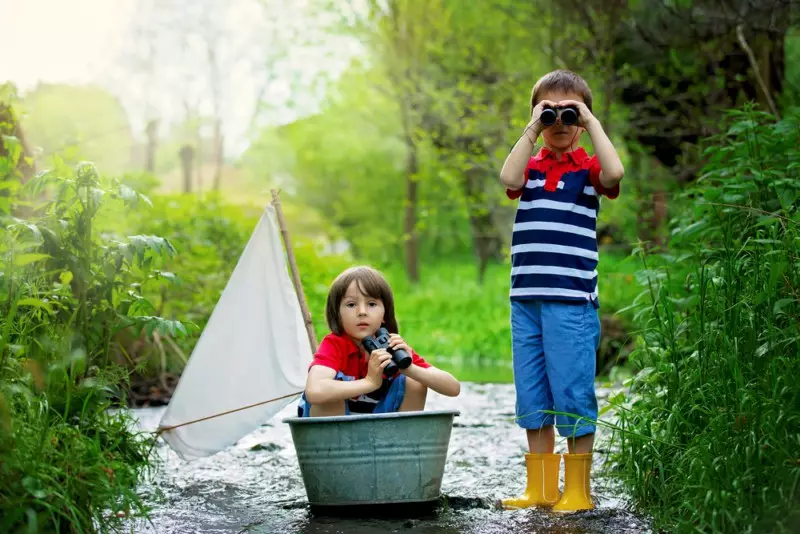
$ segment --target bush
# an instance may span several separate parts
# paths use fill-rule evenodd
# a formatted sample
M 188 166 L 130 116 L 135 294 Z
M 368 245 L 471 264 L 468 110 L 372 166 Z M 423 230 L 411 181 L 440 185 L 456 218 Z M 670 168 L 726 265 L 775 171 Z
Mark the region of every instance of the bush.
M 164 258 L 175 252 L 170 242 L 156 235 L 122 235 L 104 223 L 149 200 L 120 183 L 103 180 L 91 164 L 83 163 L 71 170 L 60 165 L 21 186 L 13 173 L 20 151 L 11 149 L 1 158 L 6 195 L 0 211 L 4 230 L 0 242 L 0 476 L 0 531 L 14 532 L 106 531 L 115 527 L 124 515 L 143 515 L 147 511 L 134 490 L 149 465 L 151 439 L 137 434 L 128 412 L 111 413 L 110 408 L 119 407 L 120 387 L 127 380 L 128 368 L 116 365 L 110 356 L 115 349 L 126 353 L 121 341 L 124 331 L 149 338 L 155 331 L 179 337 L 187 331 L 180 322 L 165 320 L 151 312 L 155 309 L 144 294 L 171 283 L 174 276 L 160 268 Z M 14 146 L 12 138 L 4 137 L 5 147 Z M 14 216 L 25 211 L 26 219 Z
M 652 513 L 659 525 L 681 532 L 796 532 L 800 524 L 800 369 L 800 227 L 800 128 L 798 112 L 777 123 L 768 115 L 748 109 L 730 112 L 728 131 L 712 140 L 706 150 L 709 161 L 700 180 L 687 194 L 681 214 L 674 220 L 670 254 L 645 259 L 645 269 L 638 274 L 646 287 L 647 302 L 637 316 L 646 329 L 632 357 L 640 369 L 630 382 L 630 393 L 614 399 L 620 418 L 618 472 L 638 505 Z M 688 266 L 693 266 L 684 278 L 674 277 Z

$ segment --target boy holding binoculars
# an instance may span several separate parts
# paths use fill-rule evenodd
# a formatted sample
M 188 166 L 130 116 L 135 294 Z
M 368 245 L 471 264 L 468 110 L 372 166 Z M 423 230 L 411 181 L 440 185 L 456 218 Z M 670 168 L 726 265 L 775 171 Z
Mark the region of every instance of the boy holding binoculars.
M 575 73 L 558 69 L 538 79 L 531 94 L 531 119 L 503 164 L 500 177 L 509 198 L 519 200 L 512 236 L 511 311 L 513 367 L 516 392 L 516 421 L 526 431 L 530 453 L 526 454 L 527 486 L 523 496 L 503 500 L 505 508 L 550 507 L 560 512 L 593 508 L 589 481 L 597 408 L 594 386 L 596 352 L 601 335 L 598 311 L 596 222 L 601 195 L 616 199 L 624 172 L 620 158 L 597 118 L 592 115 L 592 93 L 586 82 Z M 565 479 L 563 495 L 558 490 L 561 455 L 554 454 L 555 425 L 568 442 L 569 454 L 564 455 Z M 582 132 L 588 132 L 596 154 L 590 157 L 578 144 Z M 541 134 L 545 145 L 533 156 L 536 141 Z M 558 412 L 557 418 L 543 411 Z

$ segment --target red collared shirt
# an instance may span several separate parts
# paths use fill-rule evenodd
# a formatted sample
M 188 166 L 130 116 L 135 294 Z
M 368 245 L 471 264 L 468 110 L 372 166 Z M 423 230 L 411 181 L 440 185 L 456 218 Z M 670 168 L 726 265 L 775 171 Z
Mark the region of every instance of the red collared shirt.
M 321 365 L 342 373 L 347 376 L 357 379 L 366 378 L 368 371 L 368 361 L 357 346 L 348 336 L 329 333 L 321 342 L 309 368 L 315 365 Z M 424 369 L 432 366 L 412 350 L 412 363 Z
M 545 178 L 544 191 L 555 192 L 563 175 L 568 172 L 583 170 L 588 170 L 589 181 L 597 192 L 611 199 L 617 198 L 620 190 L 619 184 L 609 189 L 602 185 L 599 178 L 601 168 L 596 156 L 589 157 L 584 148 L 579 148 L 574 151 L 563 153 L 560 161 L 555 153 L 546 148 L 541 148 L 537 155 L 530 158 L 525 173 L 523 186 L 519 190 L 506 189 L 507 196 L 511 199 L 517 199 L 522 195 L 532 171 L 544 174 Z

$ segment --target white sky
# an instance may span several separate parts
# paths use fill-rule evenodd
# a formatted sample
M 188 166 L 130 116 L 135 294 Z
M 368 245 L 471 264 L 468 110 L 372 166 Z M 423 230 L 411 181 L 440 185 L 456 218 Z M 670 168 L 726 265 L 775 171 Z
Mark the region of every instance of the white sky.
M 0 0 L 0 16 L 6 45 L 0 48 L 0 82 L 13 81 L 23 95 L 40 82 L 78 84 L 95 83 L 107 88 L 123 102 L 136 135 L 141 135 L 147 116 L 153 114 L 160 117 L 163 135 L 168 125 L 185 119 L 187 106 L 208 116 L 213 112 L 205 44 L 198 38 L 182 38 L 180 26 L 195 31 L 203 20 L 217 26 L 219 38 L 221 107 L 228 155 L 239 154 L 247 145 L 249 128 L 255 109 L 255 103 L 267 79 L 271 79 L 262 99 L 270 108 L 260 116 L 260 123 L 285 123 L 302 114 L 313 112 L 319 104 L 319 98 L 310 93 L 309 85 L 322 72 L 338 73 L 360 49 L 351 39 L 325 37 L 322 46 L 301 46 L 292 30 L 299 30 L 303 38 L 322 39 L 303 9 L 308 0 Z M 157 64 L 150 78 L 132 61 L 131 50 L 137 50 L 133 31 L 137 28 L 157 26 L 142 22 L 143 13 L 151 13 L 154 8 L 161 18 Z M 286 104 L 289 99 L 300 101 L 293 107 Z
M 119 50 L 132 11 L 137 0 L 0 0 L 0 21 L 2 21 L 4 46 L 0 50 L 0 79 L 14 81 L 21 90 L 30 89 L 39 81 L 73 83 L 86 83 L 97 79 Z

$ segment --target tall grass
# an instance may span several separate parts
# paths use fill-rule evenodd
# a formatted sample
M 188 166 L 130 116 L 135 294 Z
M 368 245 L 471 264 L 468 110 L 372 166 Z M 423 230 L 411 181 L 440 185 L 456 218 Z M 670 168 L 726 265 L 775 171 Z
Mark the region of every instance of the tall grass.
M 765 114 L 747 109 L 730 113 L 727 132 L 711 140 L 706 150 L 709 162 L 697 184 L 687 194 L 682 211 L 674 222 L 669 254 L 644 259 L 645 269 L 638 274 L 647 289 L 637 318 L 646 328 L 632 357 L 640 370 L 631 380 L 629 394 L 615 398 L 623 432 L 618 433 L 617 475 L 624 481 L 637 504 L 652 513 L 658 525 L 679 532 L 797 532 L 800 527 L 800 264 L 797 253 L 800 246 L 800 127 L 797 111 L 778 123 Z
M 83 532 L 108 531 L 117 527 L 124 516 L 146 515 L 146 509 L 136 492 L 137 483 L 149 467 L 150 438 L 137 434 L 130 416 L 124 411 L 113 413 L 110 409 L 125 404 L 120 389 L 130 371 L 112 360 L 114 349 L 126 354 L 120 336 L 124 331 L 147 338 L 155 331 L 176 336 L 187 333 L 181 322 L 162 319 L 144 295 L 145 289 L 171 283 L 175 276 L 159 268 L 164 258 L 175 251 L 166 239 L 150 235 L 124 235 L 110 231 L 101 221 L 150 201 L 122 184 L 102 179 L 91 164 L 83 163 L 72 169 L 60 166 L 21 185 L 14 172 L 19 155 L 10 136 L 3 137 L 9 156 L 0 157 L 0 173 L 4 202 L 0 203 L 0 370 L 0 532 Z M 26 211 L 24 220 L 16 215 Z

